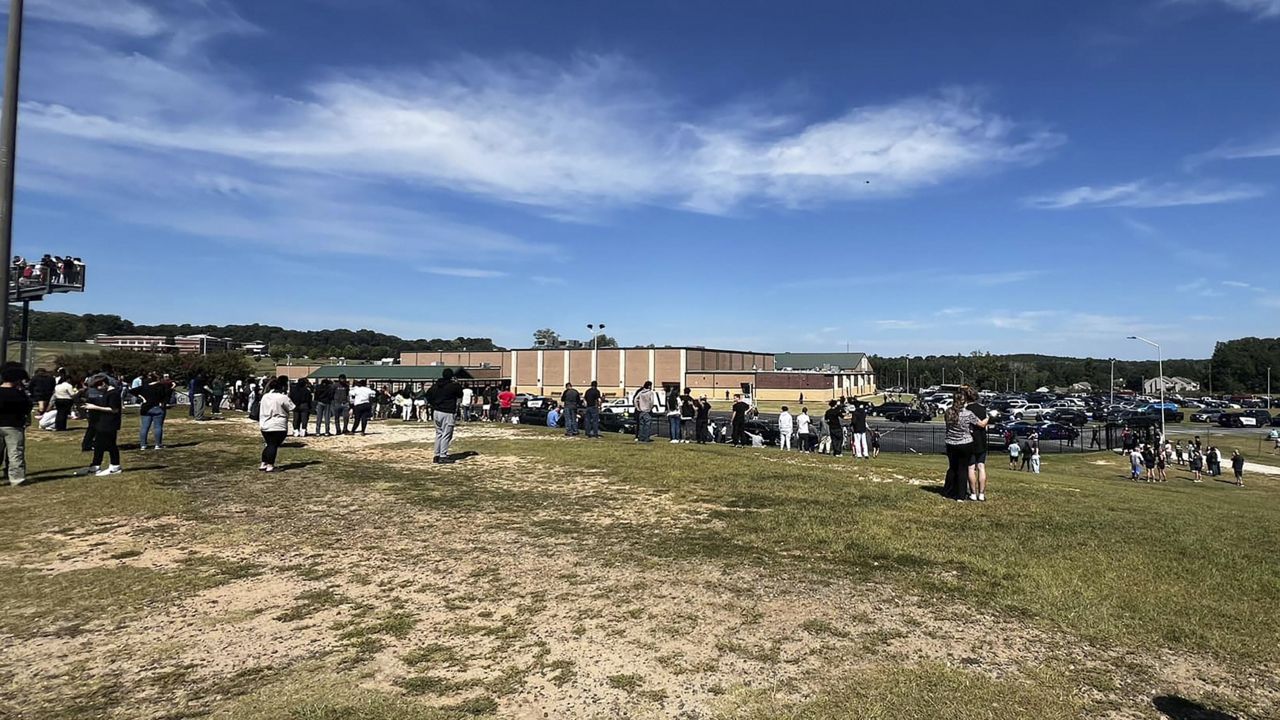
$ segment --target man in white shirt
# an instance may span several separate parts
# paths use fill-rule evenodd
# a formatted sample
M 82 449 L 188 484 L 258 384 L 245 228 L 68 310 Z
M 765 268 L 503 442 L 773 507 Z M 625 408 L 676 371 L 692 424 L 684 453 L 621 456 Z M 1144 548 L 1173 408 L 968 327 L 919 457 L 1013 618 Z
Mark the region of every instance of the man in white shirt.
M 782 450 L 791 450 L 791 438 L 794 428 L 794 417 L 791 415 L 787 406 L 783 406 L 778 419 L 779 437 L 779 445 Z
M 469 387 L 464 387 L 462 393 L 462 399 L 460 409 L 460 414 L 463 420 L 469 421 L 472 419 L 472 415 L 473 389 Z
M 811 428 L 811 420 L 807 413 L 807 407 L 803 407 L 800 414 L 795 418 L 801 449 L 801 451 L 808 453 L 812 451 Z

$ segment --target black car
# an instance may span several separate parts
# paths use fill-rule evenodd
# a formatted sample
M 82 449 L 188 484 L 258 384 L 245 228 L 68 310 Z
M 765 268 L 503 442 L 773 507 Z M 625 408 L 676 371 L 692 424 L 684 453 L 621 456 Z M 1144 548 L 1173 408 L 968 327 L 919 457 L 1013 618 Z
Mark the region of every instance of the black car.
M 1068 408 L 1058 408 L 1051 411 L 1044 416 L 1046 420 L 1066 425 L 1083 426 L 1089 422 L 1089 417 L 1087 413 L 1081 410 L 1077 410 Z
M 1041 440 L 1062 440 L 1075 441 L 1080 435 L 1080 431 L 1070 426 L 1056 422 L 1047 422 L 1036 425 L 1036 431 Z
M 891 413 L 885 414 L 885 419 L 890 421 L 903 423 L 918 422 L 927 422 L 932 419 L 932 415 L 925 411 L 913 408 L 904 408 Z
M 1117 417 L 1116 423 L 1127 428 L 1142 430 L 1161 427 L 1161 419 L 1158 414 L 1138 412 L 1136 411 L 1125 411 Z
M 1250 427 L 1261 427 L 1269 425 L 1272 421 L 1270 413 L 1266 410 L 1244 410 L 1237 413 L 1223 413 L 1218 418 L 1218 424 L 1223 427 L 1237 428 Z
M 878 406 L 874 406 L 871 410 L 872 414 L 878 415 L 886 417 L 891 414 L 896 413 L 911 407 L 910 404 L 898 402 L 887 402 Z

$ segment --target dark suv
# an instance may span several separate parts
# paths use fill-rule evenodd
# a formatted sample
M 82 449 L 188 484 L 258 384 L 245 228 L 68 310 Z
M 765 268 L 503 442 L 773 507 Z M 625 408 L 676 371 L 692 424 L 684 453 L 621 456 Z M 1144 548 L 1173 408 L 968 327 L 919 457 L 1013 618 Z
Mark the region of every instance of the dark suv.
M 1224 413 L 1218 417 L 1218 424 L 1223 427 L 1235 428 L 1252 427 L 1261 427 L 1269 425 L 1272 421 L 1270 413 L 1266 410 L 1243 410 L 1237 413 Z M 1247 418 L 1253 419 L 1253 424 L 1249 424 Z

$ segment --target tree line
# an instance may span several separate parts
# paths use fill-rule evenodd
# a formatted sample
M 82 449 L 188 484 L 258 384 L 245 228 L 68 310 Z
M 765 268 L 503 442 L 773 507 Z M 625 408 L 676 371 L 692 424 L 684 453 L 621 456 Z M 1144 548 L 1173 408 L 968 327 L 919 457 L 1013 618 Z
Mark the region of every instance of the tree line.
M 997 355 L 975 350 L 967 355 L 910 356 L 910 384 L 914 388 L 940 384 L 965 382 L 984 389 L 1029 391 L 1040 387 L 1065 388 L 1080 382 L 1088 383 L 1095 391 L 1108 392 L 1112 368 L 1110 359 L 1065 357 L 1030 354 Z M 1201 393 L 1263 393 L 1266 389 L 1266 367 L 1280 368 L 1280 339 L 1245 338 L 1218 343 L 1212 359 L 1165 359 L 1164 374 L 1169 377 L 1183 377 L 1201 384 Z M 1114 370 L 1116 388 L 1141 392 L 1144 380 L 1159 376 L 1158 361 L 1116 360 Z M 906 385 L 907 356 L 889 357 L 872 355 L 870 359 L 879 387 Z
M 419 339 L 410 340 L 366 329 L 356 330 L 341 329 L 308 331 L 292 330 L 272 325 L 252 324 L 244 325 L 136 324 L 117 315 L 93 314 L 77 315 L 67 313 L 32 311 L 30 322 L 30 336 L 33 341 L 84 342 L 99 334 L 114 335 L 160 335 L 167 336 L 205 334 L 230 339 L 239 343 L 259 341 L 267 343 L 272 356 L 279 358 L 287 356 L 318 358 L 341 357 L 349 359 L 372 360 L 397 356 L 402 352 L 460 351 L 503 350 L 489 338 Z

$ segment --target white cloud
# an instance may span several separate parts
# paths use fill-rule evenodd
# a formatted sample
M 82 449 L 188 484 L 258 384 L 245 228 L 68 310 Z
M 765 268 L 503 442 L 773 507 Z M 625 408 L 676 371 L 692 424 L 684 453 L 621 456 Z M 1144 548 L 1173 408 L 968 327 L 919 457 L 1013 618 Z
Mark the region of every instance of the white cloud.
M 1103 187 L 1083 186 L 1058 193 L 1028 198 L 1025 202 L 1030 206 L 1043 209 L 1061 209 L 1081 207 L 1113 207 L 1152 208 L 1229 203 L 1260 197 L 1268 192 L 1267 188 L 1253 184 L 1210 182 L 1153 184 L 1145 179 L 1133 182 Z
M 508 273 L 491 269 L 460 267 L 427 266 L 420 269 L 424 272 L 436 275 L 460 278 L 475 279 L 490 279 L 506 277 Z
M 886 319 L 884 320 L 877 320 L 873 322 L 878 328 L 888 330 L 916 330 L 928 327 L 928 325 L 922 322 L 914 320 L 892 319 Z
M 961 282 L 985 286 L 992 286 L 1024 282 L 1038 277 L 1044 274 L 1043 271 L 1035 270 L 1012 271 L 974 274 L 961 279 Z
M 173 67 L 144 56 L 120 53 L 79 60 L 103 65 L 126 78 L 137 68 L 159 80 L 150 98 L 143 83 L 130 82 L 126 108 L 113 93 L 81 87 L 83 95 L 55 92 L 24 105 L 26 127 L 61 137 L 160 153 L 201 153 L 284 169 L 418 184 L 571 213 L 602 206 L 655 203 L 723 214 L 754 203 L 793 207 L 903 195 L 961 177 L 1038 161 L 1063 140 L 1059 135 L 1023 127 L 984 108 L 976 94 L 956 90 L 879 105 L 851 108 L 839 116 L 807 124 L 739 108 L 721 115 L 693 116 L 679 112 L 679 101 L 652 90 L 651 81 L 629 63 L 614 57 L 589 57 L 565 67 L 525 58 L 501 64 L 471 60 L 415 72 L 352 73 L 316 80 L 295 97 L 278 97 L 191 66 Z M 225 104 L 161 92 L 176 85 L 225 99 Z
M 1212 297 L 1221 296 L 1222 292 L 1212 287 L 1206 278 L 1199 278 L 1177 285 L 1175 289 L 1178 293 L 1191 294 L 1202 297 Z
M 1214 5 L 1220 5 L 1238 11 L 1250 14 L 1260 18 L 1275 18 L 1280 17 L 1280 0 L 1173 0 L 1181 4 Z
M 35 19 L 75 25 L 138 37 L 149 37 L 157 35 L 166 30 L 167 24 L 157 12 L 150 7 L 135 0 L 31 0 L 26 6 L 26 14 Z
M 1263 288 L 1255 286 L 1246 282 L 1231 280 L 1224 280 L 1221 284 L 1225 286 L 1240 289 L 1245 289 L 1261 293 L 1266 291 Z

